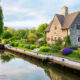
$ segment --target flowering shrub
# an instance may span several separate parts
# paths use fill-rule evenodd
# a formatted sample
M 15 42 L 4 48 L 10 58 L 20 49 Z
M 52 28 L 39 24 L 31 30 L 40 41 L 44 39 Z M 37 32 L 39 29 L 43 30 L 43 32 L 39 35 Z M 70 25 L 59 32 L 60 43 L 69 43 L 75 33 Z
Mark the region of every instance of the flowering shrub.
M 66 48 L 62 50 L 63 55 L 68 55 L 72 53 L 74 51 L 72 49 Z

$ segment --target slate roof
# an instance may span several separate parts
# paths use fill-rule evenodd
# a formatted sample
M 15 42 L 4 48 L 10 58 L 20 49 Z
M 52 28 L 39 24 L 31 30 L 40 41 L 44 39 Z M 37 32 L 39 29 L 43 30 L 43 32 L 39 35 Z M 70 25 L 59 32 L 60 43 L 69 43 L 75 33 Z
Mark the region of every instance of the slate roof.
M 62 29 L 68 29 L 74 21 L 80 12 L 79 10 L 78 12 L 76 12 L 69 14 L 65 17 L 62 15 L 58 14 L 54 15 L 57 16 L 58 19 L 62 27 Z M 54 20 L 54 17 L 53 19 L 46 29 L 45 32 L 49 32 L 52 24 Z

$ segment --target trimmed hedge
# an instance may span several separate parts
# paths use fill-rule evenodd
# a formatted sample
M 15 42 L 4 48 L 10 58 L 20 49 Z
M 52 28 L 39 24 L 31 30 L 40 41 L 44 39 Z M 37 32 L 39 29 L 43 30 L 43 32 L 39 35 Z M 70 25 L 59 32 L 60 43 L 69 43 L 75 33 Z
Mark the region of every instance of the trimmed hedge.
M 44 46 L 39 50 L 43 52 L 47 52 L 51 51 L 51 47 L 46 47 Z
M 63 48 L 60 46 L 53 46 L 52 49 L 53 52 L 57 52 L 61 50 Z
M 34 45 L 30 46 L 31 51 L 32 50 L 38 48 L 39 48 L 41 47 L 37 45 Z

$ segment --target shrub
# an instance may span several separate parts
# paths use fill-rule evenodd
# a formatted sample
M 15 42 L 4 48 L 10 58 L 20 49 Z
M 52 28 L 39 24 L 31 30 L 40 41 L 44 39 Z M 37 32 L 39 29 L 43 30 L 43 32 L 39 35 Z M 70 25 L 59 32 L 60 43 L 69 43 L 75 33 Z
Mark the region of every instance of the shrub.
M 14 42 L 14 47 L 18 47 L 19 43 L 20 42 Z
M 10 45 L 13 46 L 14 46 L 14 42 L 11 42 Z
M 36 48 L 37 48 L 41 47 L 37 45 L 34 45 L 30 46 L 31 51 L 32 50 Z
M 60 46 L 53 46 L 52 49 L 53 52 L 56 52 L 62 49 L 62 47 Z
M 70 37 L 71 36 L 67 35 L 65 41 L 65 45 L 66 47 L 71 45 L 71 42 Z
M 49 52 L 51 49 L 51 47 L 47 47 L 43 46 L 40 50 L 40 51 L 45 52 Z
M 62 41 L 63 42 L 61 38 L 57 38 L 59 39 L 55 41 L 55 45 L 59 46 L 62 45 Z
M 62 50 L 63 55 L 68 55 L 72 53 L 74 51 L 72 49 L 66 48 Z
M 29 45 L 25 48 L 30 49 L 31 45 Z
M 20 45 L 19 43 L 19 47 L 23 47 L 23 46 L 22 42 Z
M 22 47 L 26 48 L 28 45 L 26 44 Z
M 73 54 L 75 56 L 76 56 L 80 57 L 80 51 L 75 51 L 74 49 Z

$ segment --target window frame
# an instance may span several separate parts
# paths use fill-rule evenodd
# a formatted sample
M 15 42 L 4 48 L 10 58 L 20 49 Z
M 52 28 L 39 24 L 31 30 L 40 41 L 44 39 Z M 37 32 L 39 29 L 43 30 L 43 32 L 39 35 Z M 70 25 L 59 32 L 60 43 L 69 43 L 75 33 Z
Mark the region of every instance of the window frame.
M 80 24 L 76 24 L 76 29 L 79 30 L 80 30 L 80 26 L 79 28 Z

